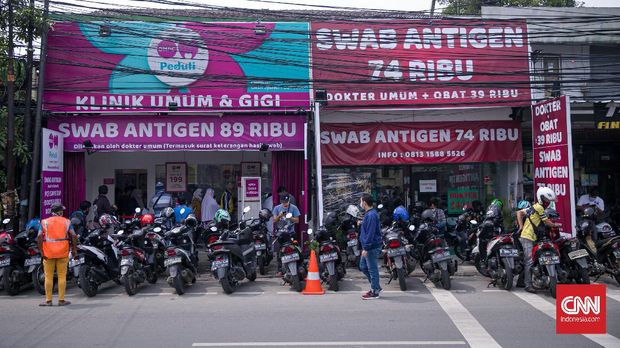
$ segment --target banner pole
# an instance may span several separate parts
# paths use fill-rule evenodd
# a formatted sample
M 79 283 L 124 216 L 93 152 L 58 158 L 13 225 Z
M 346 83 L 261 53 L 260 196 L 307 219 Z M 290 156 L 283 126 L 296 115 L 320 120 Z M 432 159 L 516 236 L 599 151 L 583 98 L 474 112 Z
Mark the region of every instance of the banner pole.
M 316 226 L 322 226 L 323 222 L 323 203 L 322 180 L 321 153 L 320 134 L 320 103 L 315 101 L 314 106 L 314 130 L 316 162 L 316 170 L 317 208 L 317 212 L 318 222 Z

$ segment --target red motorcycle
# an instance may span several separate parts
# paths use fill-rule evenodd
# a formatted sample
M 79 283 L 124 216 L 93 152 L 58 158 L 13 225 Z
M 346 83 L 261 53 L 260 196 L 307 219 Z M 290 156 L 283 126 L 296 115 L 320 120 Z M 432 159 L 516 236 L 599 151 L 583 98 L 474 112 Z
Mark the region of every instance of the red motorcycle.
M 556 290 L 558 279 L 558 269 L 560 262 L 560 251 L 558 246 L 553 240 L 551 236 L 551 229 L 545 226 L 546 233 L 538 236 L 538 242 L 533 248 L 532 253 L 533 263 L 531 271 L 533 286 L 538 289 L 548 289 L 554 299 L 556 296 Z M 558 218 L 559 214 L 554 210 L 549 208 L 545 210 L 546 215 L 552 220 Z

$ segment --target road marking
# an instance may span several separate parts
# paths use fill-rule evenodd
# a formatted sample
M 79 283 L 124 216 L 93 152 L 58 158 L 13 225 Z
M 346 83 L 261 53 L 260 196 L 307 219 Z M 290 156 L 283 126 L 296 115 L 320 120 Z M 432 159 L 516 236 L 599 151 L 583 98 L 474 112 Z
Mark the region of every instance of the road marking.
M 620 291 L 612 290 L 607 289 L 607 297 L 608 297 L 616 301 L 620 302 Z
M 472 347 L 501 347 L 476 319 L 456 298 L 451 292 L 442 289 L 440 290 L 432 286 L 425 284 L 430 292 L 461 333 L 467 342 Z
M 486 290 L 482 290 L 482 292 L 490 292 L 488 293 L 497 292 L 506 292 L 506 290 L 492 289 L 484 289 Z
M 300 294 L 300 293 L 293 291 L 281 291 L 277 292 L 278 295 L 282 295 L 295 294 Z
M 192 347 L 238 347 L 242 346 L 249 347 L 261 347 L 284 346 L 355 346 L 418 346 L 441 345 L 466 345 L 466 341 L 341 341 L 339 342 L 224 342 L 202 343 L 193 343 Z
M 230 295 L 262 295 L 265 293 L 262 291 L 258 292 L 235 292 Z
M 555 320 L 556 318 L 556 309 L 555 305 L 547 301 L 538 295 L 524 292 L 511 292 L 516 296 L 520 298 L 533 307 Z M 604 347 L 620 347 L 620 339 L 610 334 L 599 334 L 595 335 L 591 334 L 583 334 L 583 336 Z

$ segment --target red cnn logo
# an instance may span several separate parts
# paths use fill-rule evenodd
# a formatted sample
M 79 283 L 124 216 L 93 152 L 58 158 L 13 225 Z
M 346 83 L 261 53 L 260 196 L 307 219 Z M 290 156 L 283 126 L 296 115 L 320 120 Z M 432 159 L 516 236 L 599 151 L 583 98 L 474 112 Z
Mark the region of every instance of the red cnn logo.
M 557 284 L 556 311 L 556 334 L 606 334 L 606 285 L 601 284 L 583 285 L 573 285 Z

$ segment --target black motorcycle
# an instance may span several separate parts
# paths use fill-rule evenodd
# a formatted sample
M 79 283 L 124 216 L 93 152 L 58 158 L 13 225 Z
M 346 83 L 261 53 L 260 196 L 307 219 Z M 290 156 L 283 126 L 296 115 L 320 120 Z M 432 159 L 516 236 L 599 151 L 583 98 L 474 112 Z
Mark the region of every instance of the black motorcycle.
M 266 225 L 266 221 L 263 221 L 259 219 L 255 219 L 248 225 L 252 231 L 256 256 L 256 263 L 258 267 L 260 275 L 266 275 L 266 269 L 272 260 L 273 258 L 273 253 L 268 236 L 269 232 Z
M 152 284 L 156 283 L 157 279 L 157 274 L 153 265 L 148 262 L 147 255 L 144 249 L 140 248 L 144 245 L 145 239 L 145 229 L 136 229 L 132 232 L 128 231 L 118 235 L 118 246 L 121 258 L 120 263 L 120 269 L 121 281 L 124 285 L 126 293 L 131 296 L 136 294 L 139 284 L 144 282 L 145 280 Z
M 195 219 L 186 219 L 185 224 L 173 228 L 164 234 L 167 242 L 167 248 L 164 257 L 164 265 L 166 268 L 168 276 L 167 280 L 168 284 L 174 288 L 179 296 L 185 294 L 185 287 L 196 282 L 198 260 L 197 251 L 193 239 Z
M 144 236 L 143 249 L 146 255 L 146 259 L 151 268 L 153 269 L 155 278 L 159 278 L 159 276 L 165 273 L 166 269 L 164 265 L 164 256 L 166 252 L 166 247 L 165 232 L 158 224 L 147 228 Z
M 472 252 L 477 243 L 477 236 L 476 234 L 478 226 L 478 222 L 470 211 L 466 211 L 458 217 L 455 228 L 451 236 L 455 236 L 451 245 L 454 247 L 455 255 L 464 261 L 470 261 L 472 258 Z
M 486 247 L 487 262 L 481 264 L 486 265 L 486 269 L 483 270 L 486 275 L 492 279 L 491 284 L 498 285 L 501 289 L 508 290 L 512 289 L 514 276 L 522 271 L 521 263 L 515 261 L 519 256 L 519 250 L 515 244 L 512 233 L 503 234 L 497 235 L 490 240 Z
M 101 229 L 96 229 L 89 233 L 86 238 L 84 244 L 78 245 L 78 259 L 73 262 L 73 267 L 78 267 L 79 271 L 79 283 L 80 287 L 86 296 L 91 297 L 96 296 L 100 285 L 111 280 L 120 285 L 120 269 L 119 267 L 120 255 L 118 247 L 118 238 L 114 233 L 114 228 L 111 226 Z
M 436 284 L 440 284 L 446 290 L 451 289 L 451 277 L 457 271 L 458 265 L 450 253 L 449 247 L 438 229 L 425 220 L 418 228 L 414 239 L 414 243 L 416 252 L 416 257 L 426 277 Z
M 578 225 L 577 236 L 579 240 L 587 251 L 590 257 L 589 262 L 590 276 L 594 276 L 596 281 L 602 276 L 607 274 L 615 278 L 616 282 L 620 285 L 620 237 L 607 222 L 596 223 L 594 208 L 586 208 L 582 220 Z
M 13 237 L 12 232 L 9 227 L 11 219 L 6 219 L 2 221 L 4 227 L 4 231 L 0 233 L 0 272 L 2 275 L 2 280 L 3 286 L 9 295 L 14 296 L 18 294 L 23 286 L 32 282 L 32 272 L 36 266 L 35 262 L 41 263 L 40 253 L 38 253 L 38 247 L 32 248 L 32 243 L 36 235 L 33 236 L 30 231 L 24 231 Z
M 406 280 L 407 275 L 412 271 L 415 266 L 409 264 L 409 247 L 408 242 L 404 237 L 402 229 L 398 222 L 393 222 L 391 227 L 382 229 L 383 239 L 384 264 L 390 276 L 389 285 L 392 280 L 398 280 L 401 291 L 406 291 L 407 287 Z M 410 226 L 414 229 L 413 225 Z
M 302 286 L 301 279 L 305 279 L 307 275 L 307 269 L 302 256 L 302 251 L 294 237 L 294 232 L 290 231 L 289 226 L 293 223 L 289 220 L 292 218 L 292 214 L 288 213 L 283 220 L 280 220 L 276 225 L 277 242 L 279 243 L 279 256 L 281 263 L 283 281 L 291 285 L 294 290 L 298 292 L 302 292 Z
M 319 272 L 321 280 L 329 284 L 329 290 L 335 291 L 339 291 L 339 281 L 343 279 L 346 273 L 346 272 L 340 250 L 336 242 L 333 234 L 323 227 L 321 227 L 317 232 L 315 238 L 319 248 L 318 252 L 319 260 Z M 308 229 L 307 233 L 311 236 L 314 234 L 312 229 Z

